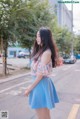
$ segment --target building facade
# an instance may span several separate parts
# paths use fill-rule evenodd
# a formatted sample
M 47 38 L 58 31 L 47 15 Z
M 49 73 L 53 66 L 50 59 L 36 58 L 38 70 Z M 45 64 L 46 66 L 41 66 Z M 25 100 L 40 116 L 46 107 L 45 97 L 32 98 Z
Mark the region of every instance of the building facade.
M 59 26 L 64 27 L 66 27 L 71 33 L 72 29 L 72 12 L 69 10 L 68 9 L 64 3 L 61 3 L 57 2 L 61 0 L 59 0 L 49 0 L 49 2 L 51 6 L 51 9 L 52 7 L 57 17 L 57 19 Z
M 25 52 L 25 53 L 29 52 L 28 49 L 19 47 L 8 47 L 8 51 L 7 49 L 8 54 L 8 58 L 11 58 L 18 57 L 19 53 L 21 52 Z

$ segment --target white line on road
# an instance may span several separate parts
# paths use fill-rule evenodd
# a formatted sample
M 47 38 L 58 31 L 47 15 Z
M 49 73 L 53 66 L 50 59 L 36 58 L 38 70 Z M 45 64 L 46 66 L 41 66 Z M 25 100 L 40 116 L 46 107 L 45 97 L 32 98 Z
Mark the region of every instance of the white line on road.
M 25 90 L 27 88 L 25 87 L 20 87 L 19 90 Z
M 75 69 L 75 71 L 80 71 L 80 69 Z
M 7 94 L 8 96 L 8 94 L 16 96 L 17 95 L 21 94 L 23 92 L 21 91 L 16 90 L 12 90 L 9 92 L 4 93 Z
M 0 94 L 4 92 L 14 88 L 22 85 L 28 83 L 32 82 L 30 81 L 24 81 L 26 82 L 20 83 L 18 84 L 5 89 L 1 90 L 0 93 Z
M 56 74 L 52 74 L 49 76 L 54 77 L 56 76 Z

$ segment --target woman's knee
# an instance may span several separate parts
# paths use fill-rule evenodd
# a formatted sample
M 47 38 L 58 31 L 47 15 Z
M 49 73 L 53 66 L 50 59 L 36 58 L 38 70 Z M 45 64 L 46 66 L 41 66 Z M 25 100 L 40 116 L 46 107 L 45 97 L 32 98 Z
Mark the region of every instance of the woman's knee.
M 50 119 L 50 113 L 49 109 L 45 108 L 39 108 L 41 109 L 36 109 L 36 112 L 39 119 Z

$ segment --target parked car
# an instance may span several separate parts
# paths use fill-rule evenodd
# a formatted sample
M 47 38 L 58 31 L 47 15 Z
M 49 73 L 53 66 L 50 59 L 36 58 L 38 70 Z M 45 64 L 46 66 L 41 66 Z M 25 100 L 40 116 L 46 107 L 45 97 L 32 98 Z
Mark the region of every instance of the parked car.
M 73 55 L 70 56 L 66 58 L 63 58 L 63 63 L 66 64 L 74 64 L 76 61 L 76 57 Z
M 26 58 L 26 53 L 24 52 L 20 52 L 17 57 L 20 58 Z
M 80 53 L 75 55 L 76 59 L 80 59 Z

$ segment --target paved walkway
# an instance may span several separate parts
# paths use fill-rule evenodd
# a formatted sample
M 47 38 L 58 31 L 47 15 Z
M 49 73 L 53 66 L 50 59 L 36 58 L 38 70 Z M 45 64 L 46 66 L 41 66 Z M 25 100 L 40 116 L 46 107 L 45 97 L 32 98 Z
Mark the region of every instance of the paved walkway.
M 16 79 L 17 78 L 18 78 L 29 75 L 30 73 L 29 71 L 28 73 L 20 74 L 13 76 L 3 79 L 0 79 L 0 83 L 6 82 L 12 80 Z

